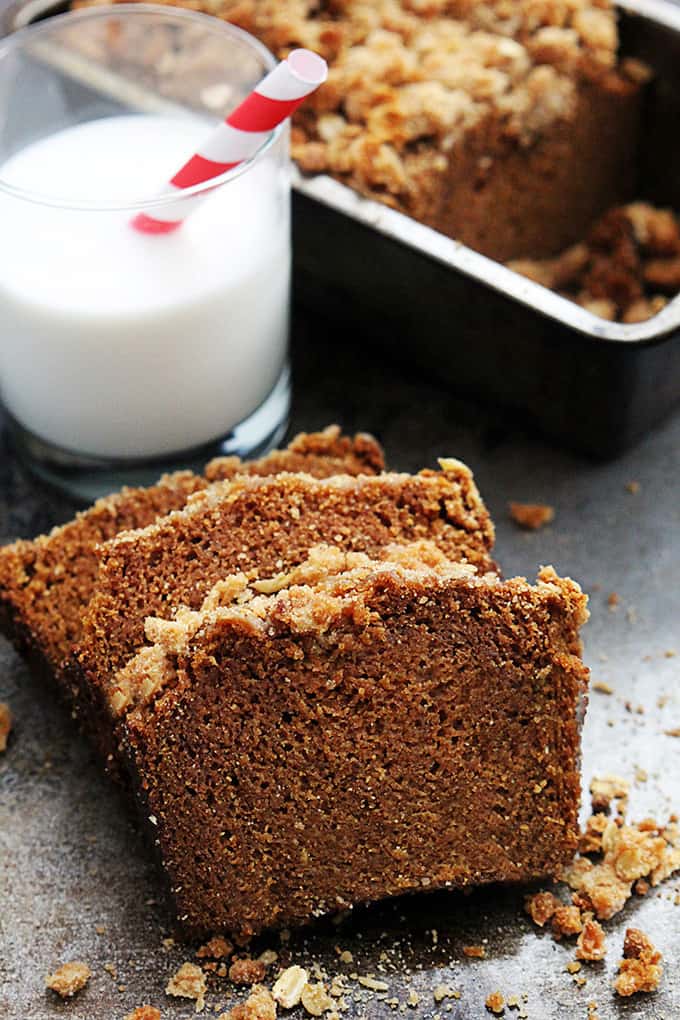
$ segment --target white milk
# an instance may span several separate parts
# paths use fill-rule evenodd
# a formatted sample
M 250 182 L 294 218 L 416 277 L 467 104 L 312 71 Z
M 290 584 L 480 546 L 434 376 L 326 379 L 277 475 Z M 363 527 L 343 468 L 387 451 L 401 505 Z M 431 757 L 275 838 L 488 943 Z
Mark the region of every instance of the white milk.
M 217 190 L 173 234 L 149 237 L 131 228 L 127 211 L 81 211 L 38 204 L 0 192 L 0 381 L 4 403 L 19 422 L 46 441 L 73 451 L 107 457 L 141 457 L 171 453 L 218 438 L 256 409 L 275 385 L 286 358 L 290 256 L 288 195 L 284 169 L 276 158 L 265 158 L 237 179 Z M 205 138 L 206 126 L 200 120 L 128 115 L 99 120 L 72 127 L 26 147 L 0 167 L 0 179 L 21 188 L 68 201 L 133 201 L 152 196 Z

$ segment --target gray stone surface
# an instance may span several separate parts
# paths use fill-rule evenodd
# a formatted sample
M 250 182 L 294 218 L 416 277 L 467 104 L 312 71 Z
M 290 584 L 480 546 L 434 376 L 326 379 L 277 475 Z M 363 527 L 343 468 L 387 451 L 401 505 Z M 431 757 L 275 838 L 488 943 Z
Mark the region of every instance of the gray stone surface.
M 612 684 L 614 694 L 592 693 L 584 736 L 584 782 L 594 774 L 617 772 L 632 781 L 631 818 L 680 810 L 680 742 L 663 731 L 680 726 L 680 415 L 613 464 L 594 464 L 549 447 L 497 413 L 477 409 L 341 343 L 313 346 L 298 342 L 294 429 L 310 429 L 338 420 L 349 430 L 370 429 L 384 441 L 391 466 L 409 470 L 433 464 L 438 455 L 456 455 L 471 464 L 498 527 L 497 555 L 506 572 L 534 576 L 539 564 L 549 563 L 579 580 L 591 596 L 592 619 L 585 631 L 586 655 L 595 679 Z M 168 999 L 162 991 L 169 976 L 192 950 L 160 946 L 169 924 L 156 900 L 158 888 L 144 847 L 121 795 L 98 772 L 87 748 L 54 698 L 34 680 L 4 641 L 0 649 L 0 699 L 9 701 L 17 719 L 8 750 L 0 763 L 0 1016 L 20 1020 L 117 1020 L 142 1002 L 160 1006 L 164 1019 L 194 1015 L 190 1001 Z M 586 1018 L 588 1002 L 596 1000 L 600 1018 L 680 1018 L 680 906 L 673 904 L 680 885 L 676 879 L 643 900 L 636 899 L 608 927 L 609 954 L 605 963 L 586 967 L 587 986 L 579 990 L 564 969 L 574 949 L 534 930 L 522 913 L 522 889 L 491 889 L 474 893 L 421 895 L 360 910 L 337 926 L 327 922 L 279 947 L 277 937 L 265 941 L 301 963 L 319 962 L 331 973 L 372 973 L 388 982 L 390 994 L 404 1003 L 411 988 L 421 999 L 395 1015 L 482 1020 L 486 994 L 498 988 L 507 996 L 526 993 L 526 1011 L 532 1020 Z M 0 537 L 30 536 L 71 515 L 69 502 L 33 484 L 7 452 L 0 466 Z M 625 927 L 631 923 L 648 931 L 665 956 L 666 971 L 659 994 L 618 1003 L 610 990 Z M 65 1005 L 43 989 L 43 975 L 60 962 L 75 958 L 88 961 L 95 974 L 86 991 Z M 555 523 L 538 533 L 522 533 L 507 519 L 506 504 L 511 499 L 552 503 L 556 509 Z M 384 997 L 365 991 L 355 994 L 349 1017 L 391 1017 Z M 210 989 L 209 1006 L 232 1003 L 245 995 L 219 979 Z M 436 1007 L 431 990 L 443 980 L 462 992 Z M 461 947 L 484 942 L 488 957 L 480 962 L 464 958 Z M 354 953 L 353 964 L 339 964 L 336 946 Z M 615 590 L 619 606 L 611 612 L 606 599 Z M 641 486 L 635 495 L 625 489 L 633 479 Z M 108 962 L 116 967 L 115 978 L 103 968 Z

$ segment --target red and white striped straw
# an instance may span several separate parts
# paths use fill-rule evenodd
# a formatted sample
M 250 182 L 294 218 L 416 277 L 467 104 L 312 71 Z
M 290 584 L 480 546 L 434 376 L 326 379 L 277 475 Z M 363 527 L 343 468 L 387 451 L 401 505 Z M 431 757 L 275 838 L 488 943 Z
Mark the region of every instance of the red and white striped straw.
M 320 56 L 308 50 L 296 49 L 269 73 L 249 96 L 214 130 L 201 147 L 172 178 L 162 193 L 170 195 L 217 177 L 253 157 L 271 132 L 327 79 L 327 64 Z M 138 231 L 154 234 L 169 233 L 178 228 L 184 220 L 205 197 L 204 191 L 197 195 L 171 200 L 152 215 L 140 213 L 131 222 Z

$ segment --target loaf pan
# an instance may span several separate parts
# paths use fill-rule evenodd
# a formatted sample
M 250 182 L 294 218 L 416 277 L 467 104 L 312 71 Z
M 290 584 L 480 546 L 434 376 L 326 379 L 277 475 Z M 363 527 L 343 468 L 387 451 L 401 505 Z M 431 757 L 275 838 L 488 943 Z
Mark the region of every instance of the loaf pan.
M 387 359 L 446 383 L 454 392 L 468 394 L 520 415 L 528 423 L 561 444 L 601 458 L 617 455 L 661 420 L 680 400 L 680 296 L 648 321 L 627 325 L 609 322 L 407 216 L 363 197 L 326 175 L 306 177 L 296 172 L 294 181 L 295 297 L 323 324 L 328 323 L 327 343 L 345 342 L 344 337 L 379 346 Z M 680 210 L 680 8 L 663 0 L 623 0 L 618 4 L 623 55 L 641 59 L 654 69 L 654 79 L 648 90 L 638 157 L 636 197 Z M 65 11 L 68 5 L 42 0 L 15 0 L 0 13 L 0 31 L 5 34 L 40 18 Z

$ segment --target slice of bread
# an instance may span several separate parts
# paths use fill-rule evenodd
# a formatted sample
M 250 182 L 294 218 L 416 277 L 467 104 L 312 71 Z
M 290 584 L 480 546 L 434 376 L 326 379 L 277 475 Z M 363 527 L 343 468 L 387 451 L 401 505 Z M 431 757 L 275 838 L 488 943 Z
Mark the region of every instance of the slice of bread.
M 586 599 L 577 585 L 544 568 L 533 586 L 521 577 L 506 581 L 450 561 L 431 543 L 382 550 L 377 560 L 338 549 L 314 549 L 307 563 L 283 576 L 236 574 L 216 585 L 198 611 L 181 610 L 173 620 L 150 618 L 145 626 L 149 644 L 118 675 L 107 693 L 141 811 L 154 841 L 176 916 L 188 935 L 230 930 L 240 935 L 303 922 L 358 903 L 417 890 L 551 876 L 574 855 L 578 834 L 580 724 L 588 674 L 580 659 L 579 626 L 587 619 Z

